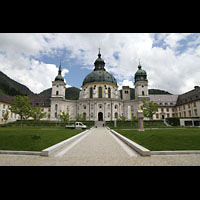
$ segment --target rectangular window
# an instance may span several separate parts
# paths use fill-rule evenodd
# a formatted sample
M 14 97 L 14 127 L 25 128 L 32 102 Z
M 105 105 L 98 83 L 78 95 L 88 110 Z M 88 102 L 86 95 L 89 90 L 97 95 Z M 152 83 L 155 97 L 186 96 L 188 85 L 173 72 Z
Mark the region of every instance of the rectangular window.
M 102 98 L 102 87 L 97 88 L 99 89 L 99 96 L 98 94 L 99 98 Z
M 93 88 L 91 86 L 90 91 L 90 98 L 93 98 Z
M 108 88 L 108 98 L 111 98 L 111 90 L 112 89 Z

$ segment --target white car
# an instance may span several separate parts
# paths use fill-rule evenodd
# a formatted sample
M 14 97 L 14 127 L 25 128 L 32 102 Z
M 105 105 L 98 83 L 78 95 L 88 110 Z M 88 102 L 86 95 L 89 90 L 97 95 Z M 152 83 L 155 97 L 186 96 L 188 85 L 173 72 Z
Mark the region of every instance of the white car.
M 71 125 L 66 125 L 65 128 L 74 129 L 85 129 L 88 127 L 81 122 L 75 122 L 75 124 Z

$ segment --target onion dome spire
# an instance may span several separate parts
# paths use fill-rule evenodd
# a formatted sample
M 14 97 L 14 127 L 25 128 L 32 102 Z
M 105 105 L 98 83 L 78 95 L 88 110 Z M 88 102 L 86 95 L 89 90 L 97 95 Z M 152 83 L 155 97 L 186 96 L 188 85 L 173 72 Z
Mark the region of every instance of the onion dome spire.
M 136 71 L 134 78 L 135 80 L 135 82 L 140 81 L 149 81 L 147 79 L 147 75 L 146 71 L 142 69 L 142 67 L 140 63 L 140 59 L 139 62 L 137 73 Z
M 55 79 L 55 81 L 64 81 L 64 77 L 63 79 L 61 72 L 62 72 L 61 66 L 61 62 L 60 60 L 59 71 L 58 69 L 58 74 Z
M 139 61 L 138 69 L 141 69 L 142 67 L 140 63 L 140 58 Z

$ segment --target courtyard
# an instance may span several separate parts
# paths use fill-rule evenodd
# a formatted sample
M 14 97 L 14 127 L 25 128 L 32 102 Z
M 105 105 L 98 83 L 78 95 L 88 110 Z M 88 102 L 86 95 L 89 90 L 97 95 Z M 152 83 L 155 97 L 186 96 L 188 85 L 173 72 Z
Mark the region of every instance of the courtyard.
M 181 166 L 200 165 L 200 154 L 165 155 L 160 155 L 142 156 L 123 142 L 109 131 L 106 127 L 99 127 L 97 128 L 91 128 L 88 133 L 73 142 L 67 144 L 51 155 L 47 157 L 36 155 L 18 155 L 0 154 L 0 165 L 3 166 Z M 148 143 L 155 138 L 156 143 L 159 141 L 161 147 L 168 143 L 167 137 L 174 145 L 174 141 L 178 142 L 180 138 L 178 136 L 183 133 L 183 141 L 196 145 L 196 149 L 198 149 L 200 129 L 196 128 L 187 128 L 183 129 L 162 129 L 147 130 L 142 133 L 139 133 L 135 130 L 120 130 L 121 135 L 127 133 L 126 137 L 131 134 L 136 142 L 140 140 L 136 139 L 143 136 L 143 141 L 148 141 Z M 41 127 L 37 128 L 29 127 L 29 134 L 27 128 L 23 128 L 24 133 L 20 132 L 12 133 L 12 128 L 0 128 L 1 151 L 2 149 L 2 140 L 5 135 L 9 138 L 15 138 L 16 141 L 13 145 L 24 146 L 25 140 L 30 141 L 30 138 L 36 141 L 40 141 L 43 135 L 47 135 L 46 141 L 55 137 L 59 142 L 69 136 L 65 129 L 60 127 L 54 128 Z M 165 139 L 163 141 L 156 138 L 156 134 L 161 138 L 161 134 Z M 19 135 L 27 134 L 27 136 L 22 139 L 16 139 L 22 137 Z M 26 146 L 30 146 L 29 151 L 33 150 L 32 144 Z M 48 145 L 48 146 L 55 144 L 55 140 Z M 78 132 L 74 133 L 70 136 L 77 134 Z M 39 145 L 41 149 L 45 148 Z M 80 134 L 82 130 L 78 130 Z M 60 135 L 58 140 L 58 135 Z M 35 142 L 39 144 L 40 142 Z M 38 138 L 39 135 L 41 138 Z

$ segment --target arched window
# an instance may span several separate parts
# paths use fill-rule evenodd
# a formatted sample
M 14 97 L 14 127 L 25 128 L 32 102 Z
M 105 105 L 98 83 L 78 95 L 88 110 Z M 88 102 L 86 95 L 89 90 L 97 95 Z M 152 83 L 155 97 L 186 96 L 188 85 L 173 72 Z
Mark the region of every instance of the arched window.
M 91 86 L 90 91 L 90 98 L 93 98 L 93 88 Z
M 142 96 L 144 96 L 144 91 L 142 91 Z
M 111 98 L 111 88 L 109 86 L 108 91 L 108 98 Z
M 98 97 L 101 98 L 102 98 L 102 87 L 99 87 L 99 91 L 98 95 L 99 93 Z
M 56 91 L 56 95 L 59 95 L 59 91 Z
M 57 103 L 56 105 L 55 103 L 55 109 L 57 112 L 58 107 Z
M 119 113 L 115 112 L 115 119 L 118 119 L 118 114 Z

